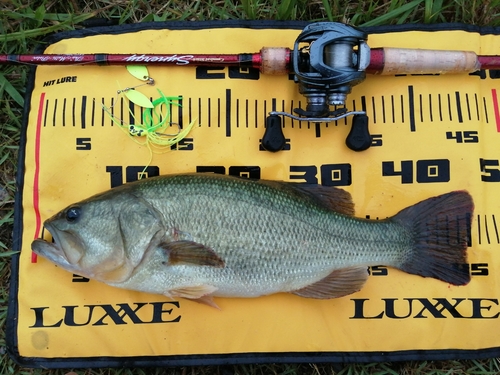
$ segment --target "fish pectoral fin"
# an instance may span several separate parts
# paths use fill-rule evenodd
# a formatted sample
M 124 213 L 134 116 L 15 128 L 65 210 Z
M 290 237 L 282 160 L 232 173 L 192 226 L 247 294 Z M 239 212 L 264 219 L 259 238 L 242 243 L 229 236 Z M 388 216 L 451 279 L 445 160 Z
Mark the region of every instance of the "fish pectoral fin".
M 210 266 L 219 268 L 223 268 L 225 266 L 225 262 L 210 248 L 198 243 L 191 241 L 181 240 L 183 241 L 176 241 L 161 243 L 160 246 L 165 252 L 168 257 L 167 265 L 189 265 Z
M 300 289 L 290 292 L 290 293 L 309 298 L 324 299 L 328 299 L 342 297 L 351 294 L 360 290 L 367 280 L 368 276 L 367 267 L 356 266 L 335 270 L 322 279 L 312 284 Z
M 220 309 L 214 301 L 212 295 L 217 289 L 216 287 L 208 285 L 200 285 L 198 286 L 188 287 L 170 290 L 164 294 L 170 297 L 180 297 L 189 299 L 199 303 L 205 304 L 215 308 Z

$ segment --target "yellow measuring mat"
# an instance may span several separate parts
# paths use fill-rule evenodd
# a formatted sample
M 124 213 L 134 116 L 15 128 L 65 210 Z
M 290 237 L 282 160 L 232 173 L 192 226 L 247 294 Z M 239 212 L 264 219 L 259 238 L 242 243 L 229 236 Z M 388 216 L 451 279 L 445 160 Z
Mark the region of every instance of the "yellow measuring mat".
M 372 146 L 358 153 L 345 146 L 352 120 L 351 116 L 334 122 L 302 122 L 286 117 L 281 121 L 285 142 L 282 150 L 270 153 L 261 145 L 270 111 L 290 112 L 307 105 L 292 77 L 265 75 L 253 68 L 192 66 L 147 66 L 148 77 L 134 76 L 123 66 L 37 66 L 31 79 L 20 159 L 19 191 L 14 240 L 21 253 L 14 258 L 7 336 L 10 355 L 26 367 L 66 367 L 216 364 L 258 362 L 335 362 L 450 359 L 500 356 L 500 336 L 497 331 L 500 308 L 500 71 L 479 71 L 470 74 L 370 75 L 347 96 L 346 108 L 367 111 Z M 119 289 L 70 273 L 32 252 L 30 243 L 37 238 L 52 239 L 42 222 L 70 204 L 138 178 L 189 172 L 212 172 L 251 178 L 321 184 L 340 188 L 352 194 L 356 217 L 381 220 L 423 200 L 452 191 L 467 190 L 474 199 L 467 252 L 471 282 L 462 287 L 429 278 L 408 274 L 382 264 L 370 267 L 367 284 L 358 292 L 337 299 L 317 300 L 284 293 L 255 298 L 215 298 L 219 309 L 185 299 Z M 291 47 L 306 23 L 244 22 L 212 23 L 151 24 L 91 29 L 54 36 L 43 54 L 79 54 L 106 53 L 129 53 L 230 54 L 259 51 L 264 46 Z M 417 48 L 471 51 L 485 55 L 500 55 L 500 29 L 435 25 L 367 29 L 369 47 Z M 151 143 L 156 139 L 162 145 L 159 153 Z

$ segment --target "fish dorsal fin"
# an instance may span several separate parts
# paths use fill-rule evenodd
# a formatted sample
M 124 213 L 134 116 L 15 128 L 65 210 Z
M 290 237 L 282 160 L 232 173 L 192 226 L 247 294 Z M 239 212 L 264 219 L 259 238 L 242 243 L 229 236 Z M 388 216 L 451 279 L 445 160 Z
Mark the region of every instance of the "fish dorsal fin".
M 344 190 L 330 186 L 326 186 L 309 184 L 289 184 L 293 189 L 304 194 L 317 203 L 324 206 L 336 212 L 347 215 L 352 216 L 354 215 L 354 204 L 350 193 Z
M 322 279 L 312 284 L 300 289 L 290 292 L 303 297 L 321 299 L 328 299 L 342 297 L 351 294 L 360 290 L 367 280 L 368 276 L 367 266 L 355 266 L 346 268 L 335 270 Z
M 350 193 L 344 190 L 331 186 L 326 186 L 314 184 L 305 184 L 289 182 L 264 180 L 260 180 L 260 183 L 267 185 L 271 187 L 288 193 L 312 203 L 325 207 L 338 213 L 353 216 L 354 214 L 354 205 Z
M 210 266 L 220 268 L 224 267 L 225 265 L 224 261 L 210 248 L 202 244 L 197 243 L 193 241 L 182 240 L 180 241 L 161 242 L 160 246 L 164 251 L 168 258 L 165 264 L 172 265 L 189 265 Z

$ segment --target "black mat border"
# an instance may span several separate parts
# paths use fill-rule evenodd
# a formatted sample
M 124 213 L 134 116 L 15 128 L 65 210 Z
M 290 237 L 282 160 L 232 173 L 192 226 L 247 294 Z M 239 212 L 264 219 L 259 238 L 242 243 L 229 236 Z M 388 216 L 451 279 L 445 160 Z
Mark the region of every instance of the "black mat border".
M 445 360 L 467 360 L 500 357 L 500 347 L 486 348 L 474 350 L 448 349 L 444 350 L 417 350 L 382 352 L 324 352 L 304 353 L 300 352 L 264 353 L 237 353 L 218 355 L 183 355 L 161 356 L 57 358 L 31 357 L 23 357 L 19 354 L 17 335 L 18 301 L 16 297 L 18 292 L 19 253 L 12 257 L 11 266 L 11 275 L 6 326 L 6 342 L 8 355 L 20 366 L 35 368 L 101 368 L 110 367 L 123 368 L 134 367 L 223 365 L 285 363 L 354 363 L 400 361 Z M 224 21 L 171 21 L 96 27 L 57 33 L 46 37 L 34 53 L 43 53 L 46 46 L 65 39 L 86 37 L 105 34 L 110 35 L 136 32 L 146 30 L 188 30 L 224 28 L 273 29 L 302 29 L 311 22 L 297 21 L 257 21 L 228 20 Z M 13 242 L 13 251 L 20 251 L 22 247 L 23 213 L 22 203 L 24 183 L 27 129 L 32 94 L 35 80 L 36 68 L 31 66 L 26 91 L 18 158 L 18 167 L 16 179 L 17 189 L 15 203 Z M 487 35 L 500 35 L 500 27 L 491 27 L 477 26 L 457 23 L 444 24 L 410 24 L 361 28 L 370 34 L 375 34 L 414 31 L 436 32 L 441 31 L 463 31 Z
M 418 361 L 472 360 L 478 360 L 498 357 L 499 348 L 489 348 L 477 350 L 418 350 L 387 352 L 333 352 L 311 353 L 295 352 L 257 353 L 246 353 L 193 355 L 153 356 L 121 357 L 51 358 L 23 357 L 13 358 L 18 365 L 34 368 L 49 368 L 53 369 L 82 368 L 130 368 L 153 367 L 165 367 L 245 365 L 274 364 L 335 363 L 343 364 L 383 362 Z

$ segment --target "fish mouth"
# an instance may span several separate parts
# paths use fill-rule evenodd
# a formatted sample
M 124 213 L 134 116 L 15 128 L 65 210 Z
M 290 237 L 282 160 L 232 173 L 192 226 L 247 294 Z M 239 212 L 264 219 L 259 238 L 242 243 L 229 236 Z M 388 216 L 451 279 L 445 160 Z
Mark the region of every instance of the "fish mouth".
M 67 260 L 64 255 L 64 253 L 60 247 L 54 243 L 52 243 L 42 239 L 35 239 L 31 245 L 31 249 L 37 254 L 44 257 L 53 262 L 66 268 L 71 265 Z
M 59 230 L 50 223 L 45 223 L 44 226 L 52 235 L 54 242 L 50 242 L 42 239 L 37 239 L 32 242 L 31 249 L 37 254 L 44 257 L 53 262 L 67 269 L 75 269 L 83 254 L 82 251 L 81 242 L 77 236 L 70 232 Z

